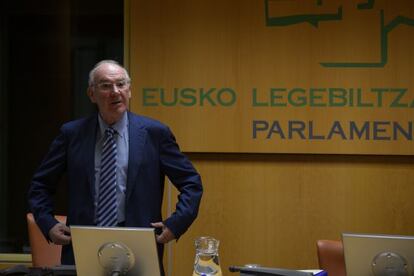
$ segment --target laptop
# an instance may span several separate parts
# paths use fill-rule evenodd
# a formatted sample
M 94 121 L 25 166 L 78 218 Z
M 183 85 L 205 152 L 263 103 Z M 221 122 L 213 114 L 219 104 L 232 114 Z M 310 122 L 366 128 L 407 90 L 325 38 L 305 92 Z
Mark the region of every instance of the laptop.
M 125 271 L 127 276 L 156 276 L 160 275 L 160 270 L 154 228 L 112 227 L 80 226 L 70 226 L 77 273 L 78 276 L 105 275 L 110 274 L 115 271 Z
M 414 236 L 387 235 L 379 234 L 369 234 L 343 233 L 342 238 L 344 249 L 344 253 L 347 276 L 396 275 L 414 275 Z

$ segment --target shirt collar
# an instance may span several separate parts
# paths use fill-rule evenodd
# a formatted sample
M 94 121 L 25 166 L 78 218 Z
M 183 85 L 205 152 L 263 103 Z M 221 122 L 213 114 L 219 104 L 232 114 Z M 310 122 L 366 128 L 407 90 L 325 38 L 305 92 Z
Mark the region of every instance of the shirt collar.
M 117 134 L 121 137 L 123 137 L 124 133 L 124 132 L 127 128 L 128 122 L 128 118 L 127 113 L 129 112 L 124 112 L 120 120 L 119 120 L 115 123 L 111 125 L 106 124 L 99 113 L 98 118 L 101 136 L 103 137 L 105 133 L 105 130 L 109 127 L 111 127 L 116 130 Z

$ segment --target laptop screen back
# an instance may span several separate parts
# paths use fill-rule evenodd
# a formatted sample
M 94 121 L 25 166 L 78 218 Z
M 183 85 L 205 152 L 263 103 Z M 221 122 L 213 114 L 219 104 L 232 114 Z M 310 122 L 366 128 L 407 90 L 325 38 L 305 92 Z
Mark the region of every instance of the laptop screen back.
M 77 276 L 104 275 L 106 270 L 118 269 L 120 267 L 129 269 L 128 276 L 148 276 L 146 275 L 156 276 L 160 275 L 160 271 L 154 228 L 128 228 L 81 226 L 71 226 L 71 234 L 77 272 Z
M 413 275 L 414 257 L 414 236 L 385 235 L 365 234 L 343 233 L 342 236 L 347 276 L 359 276 L 382 275 Z

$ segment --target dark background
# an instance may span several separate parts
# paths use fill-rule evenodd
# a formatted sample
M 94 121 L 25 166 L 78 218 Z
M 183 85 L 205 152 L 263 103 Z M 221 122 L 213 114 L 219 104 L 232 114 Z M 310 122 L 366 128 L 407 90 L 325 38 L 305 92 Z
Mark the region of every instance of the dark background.
M 0 253 L 29 252 L 26 220 L 25 216 L 28 209 L 26 194 L 32 176 L 41 161 L 62 123 L 89 114 L 95 110 L 86 95 L 88 73 L 96 62 L 103 59 L 113 59 L 123 63 L 123 1 L 99 0 L 8 0 L 0 2 L 0 221 Z M 63 179 L 56 200 L 56 214 L 66 214 L 65 179 Z

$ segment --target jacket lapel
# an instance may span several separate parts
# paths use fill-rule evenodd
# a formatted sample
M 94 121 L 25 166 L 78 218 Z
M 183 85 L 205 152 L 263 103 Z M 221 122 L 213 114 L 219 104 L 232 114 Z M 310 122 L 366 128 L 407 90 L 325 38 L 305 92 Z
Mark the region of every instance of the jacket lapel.
M 128 127 L 129 135 L 129 154 L 127 179 L 126 196 L 126 204 L 129 200 L 129 198 L 135 186 L 136 181 L 140 166 L 142 162 L 145 142 L 146 136 L 146 131 L 143 124 L 140 122 L 139 117 L 129 112 L 128 113 L 128 117 L 129 123 Z
M 84 156 L 86 160 L 87 168 L 86 166 L 87 171 L 90 193 L 92 196 L 92 200 L 94 200 L 95 194 L 95 148 L 96 142 L 97 122 L 97 115 L 92 117 L 87 123 L 85 132 L 88 132 L 84 135 L 85 143 L 84 152 Z

